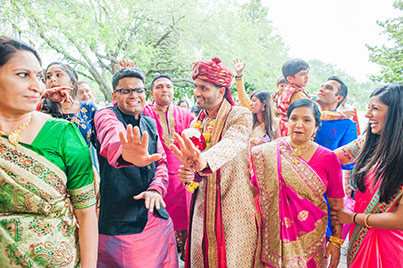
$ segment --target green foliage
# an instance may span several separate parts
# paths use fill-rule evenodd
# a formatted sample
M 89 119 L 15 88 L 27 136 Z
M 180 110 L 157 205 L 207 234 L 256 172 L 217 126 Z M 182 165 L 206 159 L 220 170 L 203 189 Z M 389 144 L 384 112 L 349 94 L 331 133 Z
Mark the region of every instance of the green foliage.
M 403 82 L 403 68 L 402 70 L 403 62 L 403 16 L 400 16 L 396 18 L 389 19 L 383 22 L 379 21 L 376 23 L 383 28 L 383 33 L 387 35 L 389 40 L 393 41 L 394 45 L 390 47 L 390 46 L 383 45 L 380 47 L 376 46 L 372 46 L 366 45 L 370 53 L 370 61 L 377 63 L 381 66 L 381 75 L 377 76 L 373 76 L 370 78 L 374 81 L 384 82 L 388 83 L 395 82 Z M 400 11 L 403 11 L 403 0 L 399 0 L 394 3 L 394 7 Z
M 193 95 L 191 73 L 192 63 L 200 59 L 219 57 L 228 67 L 236 56 L 248 62 L 247 74 L 251 81 L 260 87 L 276 79 L 279 68 L 286 58 L 287 51 L 279 35 L 273 34 L 271 22 L 266 19 L 267 9 L 258 0 L 254 0 L 242 6 L 235 1 L 228 1 L 222 4 L 209 0 L 140 0 L 136 1 L 126 0 L 52 0 L 20 0 L 8 2 L 0 11 L 1 25 L 8 25 L 2 28 L 1 34 L 13 35 L 35 44 L 40 48 L 42 53 L 71 64 L 85 80 L 95 81 L 105 98 L 110 99 L 111 88 L 110 81 L 112 75 L 116 70 L 118 61 L 123 58 L 133 59 L 139 68 L 146 71 L 148 82 L 158 73 L 169 73 L 172 77 L 176 87 L 175 98 Z
M 120 59 L 127 58 L 134 60 L 137 66 L 146 73 L 147 81 L 151 81 L 156 74 L 167 73 L 172 76 L 175 86 L 175 99 L 193 98 L 193 82 L 191 78 L 192 63 L 198 60 L 219 57 L 227 66 L 231 66 L 233 60 L 238 57 L 247 63 L 244 75 L 247 93 L 257 89 L 266 89 L 272 92 L 276 90 L 276 81 L 281 75 L 281 66 L 288 58 L 288 49 L 280 36 L 273 31 L 272 23 L 268 17 L 268 7 L 263 5 L 261 0 L 240 1 L 236 0 L 223 1 L 209 0 L 76 0 L 17 0 L 1 4 L 0 13 L 0 33 L 20 38 L 33 44 L 51 61 L 60 60 L 72 65 L 97 93 L 110 100 L 111 96 L 111 76 L 117 69 L 117 64 Z M 321 84 L 330 76 L 336 74 L 348 82 L 353 103 L 367 103 L 367 94 L 362 94 L 361 90 L 374 89 L 371 85 L 362 85 L 346 74 L 330 65 L 316 60 L 310 62 L 311 66 L 310 80 L 307 90 L 315 95 Z M 394 66 L 393 74 L 399 73 L 402 60 Z M 394 31 L 401 31 L 396 20 Z M 402 34 L 394 36 L 401 40 Z M 98 100 L 103 98 L 98 94 Z

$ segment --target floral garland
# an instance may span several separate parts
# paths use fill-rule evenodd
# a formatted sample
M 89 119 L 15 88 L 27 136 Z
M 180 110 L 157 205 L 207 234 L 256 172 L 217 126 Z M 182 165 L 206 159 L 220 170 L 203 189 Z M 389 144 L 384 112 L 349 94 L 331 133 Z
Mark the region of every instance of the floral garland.
M 212 136 L 218 113 L 218 110 L 217 110 L 209 123 L 206 127 L 206 132 L 203 132 L 203 119 L 207 116 L 204 110 L 198 115 L 200 116 L 195 120 L 197 121 L 193 124 L 193 128 L 189 128 L 182 131 L 192 142 L 195 146 L 195 147 L 201 151 L 203 151 L 209 148 Z M 204 178 L 197 173 L 199 172 L 195 172 L 195 179 L 185 184 L 186 189 L 192 194 L 198 188 L 200 181 Z M 180 149 L 178 142 L 175 140 L 174 144 Z
M 206 116 L 206 115 L 205 111 L 202 111 L 196 121 L 193 126 L 199 130 L 203 136 L 205 140 L 205 149 L 208 149 L 210 146 L 211 139 L 214 128 L 219 110 L 217 110 L 213 116 L 212 119 L 206 127 L 206 132 L 203 132 L 203 120 Z

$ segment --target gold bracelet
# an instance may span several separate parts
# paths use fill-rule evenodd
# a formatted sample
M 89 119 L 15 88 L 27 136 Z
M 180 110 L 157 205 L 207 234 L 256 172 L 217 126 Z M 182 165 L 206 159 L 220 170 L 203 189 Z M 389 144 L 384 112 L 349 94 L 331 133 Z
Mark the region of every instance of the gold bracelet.
M 331 243 L 336 246 L 336 247 L 340 249 L 341 247 L 342 246 L 332 241 L 329 242 Z
M 343 245 L 343 241 L 344 242 L 341 238 L 333 237 L 335 236 L 330 236 L 329 239 L 329 241 L 333 242 L 339 245 Z
M 372 227 L 368 225 L 368 220 L 370 215 L 371 217 L 372 213 L 370 213 L 366 215 L 364 221 L 365 227 L 369 229 L 372 228 Z

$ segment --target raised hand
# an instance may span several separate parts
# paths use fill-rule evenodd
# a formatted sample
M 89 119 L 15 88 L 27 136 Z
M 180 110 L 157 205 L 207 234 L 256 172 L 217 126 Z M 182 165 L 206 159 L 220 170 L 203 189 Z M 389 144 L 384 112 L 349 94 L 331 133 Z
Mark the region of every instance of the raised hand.
M 179 148 L 174 144 L 169 145 L 169 147 L 176 155 L 180 161 L 187 169 L 199 171 L 203 169 L 207 166 L 207 163 L 201 156 L 200 150 L 196 148 L 192 141 L 182 133 L 182 137 L 175 132 L 175 138 L 179 144 Z
M 132 125 L 128 125 L 126 131 L 126 137 L 123 132 L 119 132 L 119 137 L 121 142 L 122 150 L 122 156 L 125 161 L 131 163 L 136 166 L 143 167 L 161 159 L 161 154 L 157 154 L 149 155 L 148 150 L 148 133 L 144 131 L 142 138 L 140 136 L 140 131 L 137 126 L 133 128 Z
M 122 59 L 122 60 L 118 62 L 117 69 L 120 70 L 124 68 L 135 67 L 135 64 L 133 60 L 127 59 Z
M 70 94 L 73 89 L 68 87 L 55 87 L 57 88 L 52 88 L 47 90 L 42 97 L 45 98 L 49 99 L 56 102 L 63 103 L 71 103 L 74 101 L 73 100 Z
M 246 63 L 242 61 L 243 60 L 236 58 L 238 59 L 235 59 L 233 63 L 232 64 L 232 65 L 234 68 L 236 72 L 237 77 L 242 75 L 244 70 L 246 66 Z

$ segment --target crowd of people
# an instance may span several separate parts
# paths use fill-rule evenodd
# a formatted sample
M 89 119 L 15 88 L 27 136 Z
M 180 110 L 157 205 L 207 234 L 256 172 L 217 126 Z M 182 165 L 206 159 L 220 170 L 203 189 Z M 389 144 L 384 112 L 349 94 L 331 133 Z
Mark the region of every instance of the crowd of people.
M 181 100 L 174 104 L 174 84 L 169 74 L 159 74 L 153 78 L 148 89 L 144 73 L 129 59 L 121 59 L 111 81 L 113 103 L 104 107 L 95 104 L 96 96 L 85 81 L 80 81 L 75 69 L 63 62 L 54 62 L 42 69 L 40 56 L 36 50 L 22 41 L 0 35 L 0 212 L 0 267 L 178 267 L 181 261 L 187 268 L 278 267 L 338 267 L 343 247 L 348 247 L 347 267 L 371 267 L 390 268 L 403 266 L 403 179 L 400 165 L 403 161 L 403 83 L 388 84 L 374 90 L 369 97 L 367 116 L 368 122 L 361 135 L 356 109 L 346 106 L 348 87 L 338 76 L 329 76 L 318 91 L 314 101 L 306 91 L 310 66 L 303 59 L 291 59 L 283 64 L 276 90 L 260 89 L 247 94 L 244 84 L 246 63 L 236 58 L 232 64 L 235 73 L 218 58 L 194 62 L 192 70 L 195 104 L 191 109 L 188 100 Z M 233 99 L 230 88 L 235 78 L 237 96 Z M 152 103 L 147 104 L 146 94 L 149 90 Z M 354 207 L 347 206 L 348 202 L 356 203 Z

